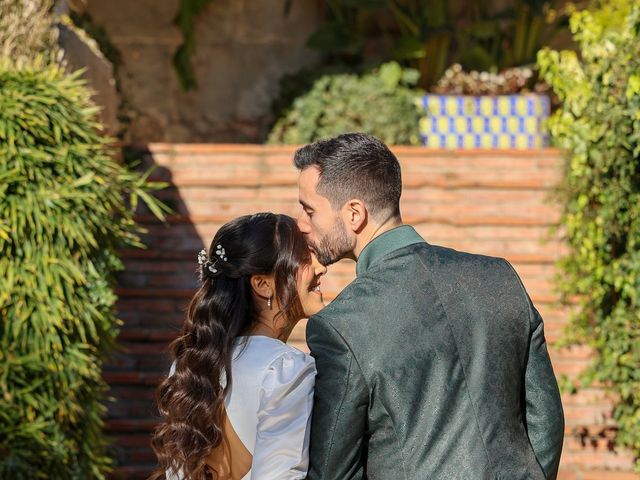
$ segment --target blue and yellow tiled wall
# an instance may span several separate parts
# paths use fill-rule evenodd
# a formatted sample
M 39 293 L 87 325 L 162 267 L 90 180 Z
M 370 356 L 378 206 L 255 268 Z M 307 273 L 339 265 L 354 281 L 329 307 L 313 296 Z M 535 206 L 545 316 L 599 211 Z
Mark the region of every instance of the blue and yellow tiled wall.
M 541 95 L 466 96 L 446 95 L 425 95 L 420 100 L 426 115 L 420 120 L 420 130 L 422 143 L 427 146 L 437 148 L 507 148 L 530 149 L 548 147 L 548 136 L 543 129 L 543 122 L 549 115 L 550 106 L 548 97 Z

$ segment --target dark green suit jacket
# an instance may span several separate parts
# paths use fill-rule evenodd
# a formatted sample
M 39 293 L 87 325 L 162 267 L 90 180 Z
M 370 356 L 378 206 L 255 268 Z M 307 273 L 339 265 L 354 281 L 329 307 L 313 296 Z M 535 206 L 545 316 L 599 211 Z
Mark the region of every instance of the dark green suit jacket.
M 308 321 L 307 339 L 318 369 L 311 433 L 309 479 L 442 480 L 485 480 L 556 479 L 563 438 L 564 424 L 559 392 L 547 351 L 541 318 L 512 267 L 503 259 L 469 254 L 427 244 L 410 226 L 400 226 L 376 238 L 362 251 L 357 264 L 357 278 L 328 306 Z

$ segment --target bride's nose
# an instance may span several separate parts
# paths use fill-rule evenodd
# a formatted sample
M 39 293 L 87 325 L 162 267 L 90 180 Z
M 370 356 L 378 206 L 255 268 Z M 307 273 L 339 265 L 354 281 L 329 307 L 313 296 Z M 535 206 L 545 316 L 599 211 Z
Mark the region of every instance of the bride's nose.
M 316 276 L 320 276 L 325 274 L 327 271 L 327 270 L 326 266 L 323 265 L 318 262 L 316 262 L 316 263 L 314 266 L 314 271 Z

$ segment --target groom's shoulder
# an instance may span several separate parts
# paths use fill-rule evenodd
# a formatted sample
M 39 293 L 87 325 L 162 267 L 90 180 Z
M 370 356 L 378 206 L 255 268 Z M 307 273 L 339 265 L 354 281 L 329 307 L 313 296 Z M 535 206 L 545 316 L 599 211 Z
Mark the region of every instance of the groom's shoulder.
M 367 291 L 371 291 L 375 282 L 374 278 L 361 277 L 357 277 L 349 284 L 326 306 L 318 313 L 309 318 L 307 326 L 307 334 L 312 330 L 329 328 L 339 333 L 342 333 L 346 325 L 350 325 L 351 329 L 366 315 Z
M 316 326 L 329 326 L 339 332 L 345 330 L 358 332 L 360 324 L 367 324 L 369 317 L 379 309 L 381 301 L 386 301 L 402 292 L 408 297 L 413 297 L 412 291 L 424 287 L 419 277 L 424 277 L 426 281 L 438 284 L 456 283 L 461 285 L 472 284 L 480 290 L 506 282 L 519 286 L 518 278 L 513 268 L 504 258 L 461 251 L 449 247 L 423 243 L 406 247 L 393 253 L 363 274 L 358 276 L 337 295 L 335 299 L 316 315 L 310 318 L 308 326 L 312 329 Z
M 467 278 L 471 277 L 480 278 L 487 276 L 497 275 L 511 277 L 514 273 L 513 268 L 509 262 L 504 258 L 496 256 L 460 251 L 449 247 L 434 245 L 429 245 L 429 249 L 426 253 L 424 257 L 429 268 L 438 275 L 458 275 L 462 274 Z
M 494 265 L 503 264 L 507 261 L 504 258 L 500 257 L 457 250 L 449 247 L 438 245 L 429 245 L 429 250 L 428 254 L 432 255 L 439 263 L 456 264 L 473 264 L 478 263 L 488 265 Z
M 354 309 L 354 305 L 358 304 L 363 298 L 363 290 L 370 281 L 361 277 L 356 277 L 353 281 L 346 286 L 328 305 L 324 307 L 316 317 L 329 320 L 343 318 L 345 314 L 352 312 Z

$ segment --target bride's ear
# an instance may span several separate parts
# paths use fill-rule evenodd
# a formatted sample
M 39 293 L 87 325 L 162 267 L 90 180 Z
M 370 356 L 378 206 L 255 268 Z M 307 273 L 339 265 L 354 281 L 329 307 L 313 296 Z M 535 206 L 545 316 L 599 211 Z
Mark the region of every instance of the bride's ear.
M 264 299 L 272 298 L 275 294 L 275 289 L 274 280 L 271 275 L 253 275 L 250 279 L 250 283 L 253 291 L 256 295 Z

